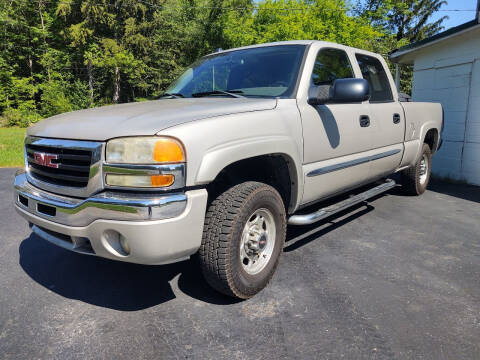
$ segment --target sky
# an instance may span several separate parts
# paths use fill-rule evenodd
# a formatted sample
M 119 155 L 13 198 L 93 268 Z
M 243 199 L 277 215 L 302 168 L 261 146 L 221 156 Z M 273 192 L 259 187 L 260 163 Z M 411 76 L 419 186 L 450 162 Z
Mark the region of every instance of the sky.
M 475 11 L 477 7 L 477 0 L 445 0 L 449 3 L 441 7 L 440 11 L 436 13 L 431 17 L 431 21 L 434 21 L 438 19 L 443 16 L 448 16 L 449 18 L 443 21 L 444 30 L 460 25 L 474 19 L 475 17 Z M 350 0 L 350 3 L 356 4 L 356 0 Z M 469 11 L 450 11 L 452 10 L 471 10 Z M 364 4 L 364 0 L 360 1 Z
M 450 11 L 440 11 L 432 16 L 432 20 L 435 20 L 443 16 L 449 16 L 449 19 L 447 19 L 443 22 L 444 30 L 454 27 L 474 19 L 475 17 L 475 11 L 460 11 L 456 12 Z M 475 10 L 477 6 L 477 0 L 448 0 L 448 5 L 442 6 L 441 10 L 456 10 L 460 9 Z

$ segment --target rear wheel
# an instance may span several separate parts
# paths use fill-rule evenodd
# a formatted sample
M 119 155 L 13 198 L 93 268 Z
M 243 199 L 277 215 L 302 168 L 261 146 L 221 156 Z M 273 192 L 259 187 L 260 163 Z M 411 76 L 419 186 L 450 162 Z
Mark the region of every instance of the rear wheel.
M 263 289 L 271 279 L 276 269 L 283 249 L 286 233 L 286 217 L 284 205 L 281 197 L 273 187 L 259 182 L 245 182 L 230 188 L 221 194 L 212 202 L 207 211 L 201 248 L 199 252 L 202 271 L 208 283 L 218 291 L 227 295 L 245 299 L 254 295 Z
M 403 189 L 407 194 L 412 195 L 420 195 L 424 193 L 428 185 L 430 179 L 431 169 L 431 160 L 432 156 L 430 148 L 428 144 L 423 144 L 422 151 L 421 155 L 414 166 L 403 171 L 402 174 L 402 185 Z

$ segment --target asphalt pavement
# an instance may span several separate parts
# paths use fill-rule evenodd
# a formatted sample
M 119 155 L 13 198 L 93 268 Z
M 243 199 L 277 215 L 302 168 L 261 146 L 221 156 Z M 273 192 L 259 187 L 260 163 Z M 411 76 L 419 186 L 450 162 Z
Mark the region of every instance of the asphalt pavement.
M 341 359 L 480 359 L 480 187 L 435 183 L 422 197 L 408 197 L 395 190 L 321 223 L 306 227 L 289 227 L 287 243 L 277 272 L 268 288 L 250 300 L 238 301 L 216 294 L 203 280 L 194 260 L 163 266 L 146 266 L 122 263 L 70 252 L 55 246 L 31 234 L 26 222 L 14 211 L 12 189 L 14 169 L 0 169 L 0 359 Z

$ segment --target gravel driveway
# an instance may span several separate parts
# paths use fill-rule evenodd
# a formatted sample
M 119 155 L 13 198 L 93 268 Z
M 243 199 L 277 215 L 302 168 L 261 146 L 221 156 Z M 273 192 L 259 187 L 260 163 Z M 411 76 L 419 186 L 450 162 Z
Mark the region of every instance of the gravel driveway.
M 68 252 L 30 234 L 27 224 L 13 210 L 11 185 L 15 169 L 0 169 L 0 333 L 0 359 L 136 359 L 378 359 L 478 359 L 480 355 L 480 188 L 436 183 L 421 197 L 405 197 L 394 191 L 326 222 L 307 227 L 290 228 L 281 264 L 270 286 L 251 300 L 240 302 L 218 295 L 205 284 L 193 260 L 165 266 L 145 266 L 116 262 Z

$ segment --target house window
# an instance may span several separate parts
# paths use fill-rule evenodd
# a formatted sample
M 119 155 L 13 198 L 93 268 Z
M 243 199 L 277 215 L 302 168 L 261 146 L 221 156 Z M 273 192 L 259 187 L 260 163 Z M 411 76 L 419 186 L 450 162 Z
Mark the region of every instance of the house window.
M 356 58 L 362 74 L 363 78 L 368 81 L 370 89 L 370 102 L 384 102 L 393 101 L 393 97 L 389 81 L 387 75 L 383 66 L 379 60 L 370 56 L 360 54 L 356 54 Z

